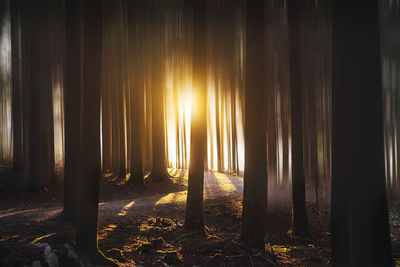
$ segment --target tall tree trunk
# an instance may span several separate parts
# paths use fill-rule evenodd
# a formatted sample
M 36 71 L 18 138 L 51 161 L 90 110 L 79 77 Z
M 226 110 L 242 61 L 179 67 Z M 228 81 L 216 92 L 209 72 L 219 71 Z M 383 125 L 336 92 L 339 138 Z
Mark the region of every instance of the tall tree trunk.
M 266 129 L 265 124 L 266 118 L 264 106 L 264 96 L 265 90 L 264 85 L 265 61 L 264 52 L 265 54 L 264 31 L 265 27 L 264 20 L 264 0 L 246 1 L 246 62 L 245 107 L 245 161 L 244 180 L 243 203 L 242 228 L 241 239 L 251 247 L 258 248 L 264 250 L 265 242 L 265 231 L 264 227 L 267 202 L 267 184 L 268 180 L 266 152 Z
M 12 67 L 12 111 L 13 133 L 13 167 L 15 172 L 21 172 L 25 167 L 25 163 L 23 157 L 23 123 L 22 98 L 21 75 L 21 57 L 20 53 L 21 41 L 20 35 L 21 29 L 21 19 L 20 0 L 11 1 L 11 45 Z
M 156 16 L 152 30 L 153 34 L 152 44 L 153 42 L 153 49 L 151 57 L 151 77 L 152 111 L 152 135 L 153 165 L 151 175 L 152 181 L 159 182 L 169 177 L 168 176 L 166 162 L 164 115 L 164 94 L 163 71 L 163 62 L 161 20 L 162 12 L 160 12 L 162 0 L 155 0 L 153 4 L 154 11 Z
M 115 265 L 110 261 L 105 259 L 98 249 L 97 238 L 98 210 L 99 192 L 99 181 L 101 174 L 100 135 L 100 103 L 101 81 L 100 77 L 101 73 L 102 37 L 102 3 L 96 0 L 84 0 L 84 28 L 83 28 L 85 39 L 83 45 L 83 62 L 82 67 L 83 79 L 82 102 L 82 143 L 79 158 L 85 163 L 80 165 L 81 176 L 78 181 L 79 201 L 77 236 L 77 243 L 81 257 L 85 258 L 95 265 Z
M 31 80 L 31 69 L 30 71 L 31 63 L 30 65 L 31 57 L 31 16 L 29 0 L 21 0 L 21 42 L 21 69 L 21 78 L 22 100 L 23 106 L 22 110 L 23 114 L 23 159 L 28 167 L 30 152 L 29 145 L 30 135 L 30 102 Z
M 144 99 L 143 84 L 142 57 L 139 48 L 139 43 L 137 39 L 139 35 L 137 31 L 138 18 L 142 18 L 140 13 L 144 7 L 142 2 L 128 1 L 128 5 L 129 41 L 130 45 L 129 58 L 130 78 L 131 108 L 131 118 L 133 119 L 132 126 L 132 138 L 130 150 L 131 150 L 131 165 L 132 167 L 130 180 L 134 186 L 144 188 L 144 177 L 142 153 L 142 140 L 144 128 L 144 107 L 143 103 Z
M 307 219 L 307 215 L 305 199 L 305 181 L 303 155 L 303 126 L 302 105 L 303 99 L 300 57 L 299 12 L 300 13 L 298 0 L 288 0 L 288 16 L 289 38 L 289 58 L 290 80 L 291 112 L 292 146 L 292 217 L 290 233 L 296 236 L 308 235 Z
M 378 0 L 356 1 L 335 0 L 333 4 L 332 88 L 333 118 L 332 125 L 333 131 L 332 162 L 333 166 L 332 185 L 332 210 L 331 221 L 333 266 L 393 266 L 389 231 L 387 199 L 385 185 L 385 174 L 382 111 L 382 99 L 378 20 Z
M 31 85 L 30 118 L 30 163 L 29 184 L 30 188 L 36 190 L 53 182 L 54 174 L 54 145 L 52 91 L 52 85 L 50 73 L 49 50 L 48 30 L 47 27 L 48 19 L 47 0 L 41 0 L 32 4 L 32 8 L 31 61 Z
M 207 133 L 206 111 L 207 85 L 207 67 L 206 63 L 207 53 L 207 29 L 206 25 L 207 6 L 206 1 L 200 0 L 193 0 L 193 89 L 193 93 L 195 101 L 191 111 L 191 126 L 190 161 L 188 183 L 188 191 L 186 207 L 185 221 L 184 226 L 186 229 L 204 231 L 203 214 L 204 166 L 206 153 L 207 141 L 206 143 Z
M 78 207 L 77 190 L 77 184 L 81 177 L 80 176 L 81 161 L 79 157 L 80 150 L 81 120 L 81 90 L 82 78 L 81 74 L 82 64 L 81 46 L 83 6 L 80 0 L 70 0 L 65 3 L 66 31 L 66 61 L 64 97 L 65 105 L 65 150 L 64 185 L 64 202 L 63 219 L 74 224 L 77 224 L 77 211 Z

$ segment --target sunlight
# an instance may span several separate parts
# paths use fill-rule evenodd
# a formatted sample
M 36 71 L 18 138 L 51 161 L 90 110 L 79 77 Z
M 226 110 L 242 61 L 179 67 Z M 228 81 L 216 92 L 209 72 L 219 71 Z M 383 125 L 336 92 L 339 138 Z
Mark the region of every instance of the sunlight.
M 30 213 L 36 211 L 40 209 L 28 209 L 30 210 L 25 210 L 10 212 L 2 214 L 0 214 L 0 218 L 2 218 L 15 215 L 22 214 Z
M 42 239 L 55 235 L 57 233 L 49 233 L 51 234 L 47 234 L 36 238 L 29 243 L 29 244 L 33 244 L 37 242 Z
M 181 192 L 171 193 L 159 199 L 155 204 L 155 205 L 159 205 L 172 203 L 177 204 L 181 203 L 185 203 L 187 198 L 187 191 L 183 191 Z
M 118 213 L 118 216 L 125 216 L 127 214 L 127 210 L 132 207 L 135 202 L 136 201 L 133 201 L 124 206 L 122 210 Z
M 226 174 L 221 173 L 217 172 L 213 172 L 213 176 L 214 175 L 219 186 L 222 190 L 228 193 L 234 192 L 237 191 L 237 188 L 227 176 Z
M 190 160 L 190 125 L 191 121 L 192 97 L 192 89 L 187 80 L 184 85 L 178 87 L 174 87 L 175 82 L 170 78 L 166 83 L 166 106 L 166 139 L 168 163 L 168 167 L 175 168 L 187 168 Z

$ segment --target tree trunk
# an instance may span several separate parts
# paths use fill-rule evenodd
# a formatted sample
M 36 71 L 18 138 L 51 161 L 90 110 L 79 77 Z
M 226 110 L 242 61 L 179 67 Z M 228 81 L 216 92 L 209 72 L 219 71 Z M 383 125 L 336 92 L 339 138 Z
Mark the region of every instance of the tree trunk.
M 22 109 L 23 115 L 23 159 L 26 164 L 27 169 L 28 167 L 30 152 L 30 146 L 29 142 L 30 138 L 30 102 L 31 80 L 31 69 L 30 71 L 31 63 L 31 14 L 29 4 L 30 0 L 21 0 L 21 42 L 21 78 L 22 100 L 23 105 Z
M 11 45 L 12 67 L 12 110 L 13 132 L 13 167 L 15 172 L 23 171 L 25 167 L 25 163 L 23 157 L 23 123 L 22 98 L 21 75 L 21 57 L 20 53 L 21 41 L 20 35 L 21 27 L 21 19 L 20 0 L 15 0 L 11 2 Z
M 82 103 L 82 142 L 79 159 L 85 163 L 80 166 L 81 175 L 78 182 L 79 198 L 79 202 L 77 236 L 77 244 L 82 258 L 85 258 L 95 265 L 115 265 L 111 262 L 106 260 L 103 255 L 98 251 L 97 236 L 98 212 L 99 190 L 99 181 L 101 174 L 100 135 L 100 103 L 101 81 L 102 29 L 102 4 L 96 0 L 85 0 L 84 5 L 84 25 L 83 29 L 85 38 L 83 45 L 83 62 L 82 66 L 83 80 Z
M 139 42 L 136 41 L 139 35 L 136 30 L 137 26 L 137 17 L 141 19 L 141 11 L 144 7 L 142 2 L 140 3 L 132 1 L 128 1 L 129 40 L 130 46 L 129 55 L 130 81 L 131 105 L 131 118 L 133 119 L 132 126 L 132 138 L 130 150 L 131 150 L 131 165 L 132 167 L 130 180 L 134 186 L 144 188 L 144 177 L 142 153 L 142 140 L 144 128 L 144 107 L 143 103 L 144 99 L 143 84 L 142 57 L 139 48 Z
M 79 157 L 80 150 L 81 118 L 81 89 L 82 78 L 81 74 L 82 64 L 81 46 L 82 26 L 82 20 L 83 6 L 79 0 L 71 0 L 66 2 L 65 6 L 66 26 L 66 61 L 64 97 L 65 109 L 65 150 L 64 185 L 64 203 L 63 218 L 73 224 L 77 224 L 77 211 L 78 207 L 77 190 L 77 184 L 81 177 L 79 175 L 80 165 L 81 161 Z
M 245 161 L 244 180 L 243 203 L 242 228 L 241 239 L 251 247 L 264 250 L 265 242 L 265 232 L 264 227 L 267 202 L 267 183 L 268 179 L 267 170 L 266 147 L 266 129 L 265 124 L 266 118 L 264 106 L 264 95 L 265 91 L 264 84 L 265 63 L 264 22 L 264 0 L 246 1 L 246 63 L 245 108 Z
M 204 159 L 206 155 L 206 150 L 207 144 L 206 140 L 207 136 L 206 110 L 207 86 L 207 67 L 206 63 L 207 47 L 206 20 L 207 8 L 206 1 L 200 0 L 194 0 L 193 5 L 193 93 L 195 101 L 193 103 L 191 111 L 191 126 L 190 161 L 188 183 L 188 191 L 184 226 L 186 229 L 204 231 L 203 214 L 204 168 Z
M 31 60 L 31 90 L 30 113 L 30 170 L 29 187 L 35 191 L 53 182 L 54 174 L 54 139 L 52 95 L 52 85 L 50 73 L 49 50 L 48 30 L 47 27 L 48 19 L 47 0 L 42 0 L 32 5 L 32 9 Z
M 291 117 L 292 141 L 292 216 L 290 233 L 296 236 L 301 236 L 308 235 L 307 219 L 307 215 L 305 199 L 305 181 L 303 157 L 303 125 L 302 106 L 303 94 L 302 89 L 300 56 L 299 15 L 299 3 L 295 0 L 288 0 L 288 16 L 289 38 L 289 65 L 290 73 Z
M 166 162 L 165 141 L 164 112 L 164 95 L 163 72 L 162 43 L 161 18 L 162 14 L 160 11 L 162 1 L 156 0 L 153 7 L 157 18 L 153 23 L 154 24 L 152 29 L 153 33 L 152 41 L 153 43 L 153 51 L 151 57 L 151 75 L 152 107 L 152 133 L 153 165 L 151 175 L 152 181 L 157 182 L 162 181 L 168 177 Z
M 385 185 L 385 174 L 382 111 L 382 99 L 378 20 L 378 1 L 351 2 L 343 0 L 335 0 L 333 4 L 333 37 L 332 55 L 333 65 L 332 75 L 333 131 L 332 162 L 333 166 L 332 185 L 332 210 L 331 221 L 333 266 L 393 266 L 389 231 L 387 199 Z

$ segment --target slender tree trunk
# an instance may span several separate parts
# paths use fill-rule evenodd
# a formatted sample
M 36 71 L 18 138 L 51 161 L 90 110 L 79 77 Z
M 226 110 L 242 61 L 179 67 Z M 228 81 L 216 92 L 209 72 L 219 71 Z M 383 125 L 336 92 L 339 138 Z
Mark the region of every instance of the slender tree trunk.
M 30 113 L 30 175 L 29 184 L 30 188 L 36 190 L 53 182 L 54 174 L 54 145 L 52 93 L 52 86 L 50 73 L 49 50 L 48 30 L 46 26 L 48 22 L 47 0 L 42 0 L 32 5 L 32 20 L 31 67 L 31 90 Z
M 264 106 L 264 95 L 265 91 L 264 84 L 265 63 L 264 16 L 265 9 L 263 0 L 246 1 L 246 69 L 245 102 L 245 163 L 244 180 L 243 203 L 242 228 L 241 239 L 251 247 L 264 250 L 265 242 L 265 231 L 264 227 L 267 202 L 267 184 L 268 180 L 266 152 L 266 129 L 265 124 L 266 118 Z
M 21 44 L 21 19 L 20 0 L 11 1 L 11 44 L 12 66 L 12 110 L 13 132 L 13 167 L 15 172 L 23 171 L 26 165 L 23 158 L 23 122 L 22 99 L 21 74 L 21 56 L 20 52 Z
M 207 6 L 206 1 L 200 0 L 193 0 L 193 82 L 194 86 L 193 90 L 196 101 L 194 106 L 192 106 L 191 123 L 190 162 L 189 170 L 188 191 L 184 226 L 186 229 L 204 231 L 203 212 L 204 170 L 204 159 L 206 155 L 207 140 L 207 133 L 206 111 L 207 85 L 207 67 L 206 63 L 207 53 L 207 31 L 206 22 Z
M 130 48 L 129 62 L 130 74 L 130 85 L 132 110 L 131 117 L 133 119 L 132 126 L 131 158 L 131 165 L 132 167 L 130 180 L 134 186 L 144 188 L 144 177 L 142 153 L 142 140 L 144 128 L 144 107 L 143 103 L 144 99 L 143 93 L 143 84 L 142 57 L 139 48 L 139 43 L 136 41 L 139 35 L 136 30 L 137 26 L 137 18 L 142 18 L 140 13 L 144 7 L 142 2 L 138 3 L 139 2 L 129 1 L 128 4 L 129 38 Z
M 303 155 L 303 128 L 302 103 L 303 97 L 301 76 L 299 26 L 299 3 L 295 0 L 288 0 L 288 16 L 289 38 L 289 58 L 291 98 L 291 118 L 292 140 L 292 219 L 290 233 L 296 236 L 301 236 L 308 235 L 307 219 L 307 215 L 305 199 L 305 181 Z
M 28 168 L 29 159 L 30 153 L 29 145 L 30 135 L 30 102 L 31 80 L 31 69 L 30 71 L 31 63 L 30 65 L 31 57 L 31 14 L 29 6 L 30 0 L 21 0 L 21 64 L 20 68 L 21 72 L 21 78 L 22 100 L 23 106 L 22 110 L 23 114 L 23 159 L 26 164 L 26 168 Z
M 161 20 L 162 13 L 160 11 L 162 0 L 156 0 L 153 7 L 158 18 L 153 23 L 153 53 L 151 57 L 151 76 L 152 82 L 151 86 L 152 94 L 152 135 L 153 165 L 151 175 L 152 181 L 157 182 L 162 181 L 168 177 L 166 162 L 165 139 L 164 114 L 164 93 L 163 74 L 162 41 Z
M 351 2 L 343 0 L 335 0 L 333 4 L 333 41 L 332 52 L 333 68 L 332 72 L 333 142 L 332 150 L 333 160 L 332 193 L 332 210 L 331 221 L 333 266 L 393 266 L 389 231 L 387 198 L 385 186 L 384 150 L 383 135 L 381 75 L 379 45 L 378 14 L 378 1 L 374 0 L 361 2 L 357 1 Z
M 81 118 L 81 90 L 82 78 L 81 74 L 82 64 L 81 46 L 83 6 L 80 0 L 70 0 L 65 3 L 66 29 L 66 61 L 64 97 L 65 105 L 65 152 L 64 185 L 64 205 L 63 216 L 65 220 L 75 224 L 77 223 L 77 213 L 78 205 L 77 192 L 77 186 L 80 176 L 81 161 L 79 157 L 80 150 Z
M 107 261 L 98 249 L 97 238 L 99 190 L 99 181 L 101 174 L 100 135 L 100 121 L 101 81 L 100 77 L 101 73 L 102 37 L 102 3 L 96 0 L 85 0 L 84 5 L 84 33 L 85 39 L 83 45 L 83 65 L 82 118 L 82 143 L 79 158 L 85 163 L 80 165 L 81 176 L 78 182 L 79 198 L 79 202 L 77 236 L 77 243 L 81 257 L 85 258 L 95 265 L 115 265 L 111 261 Z

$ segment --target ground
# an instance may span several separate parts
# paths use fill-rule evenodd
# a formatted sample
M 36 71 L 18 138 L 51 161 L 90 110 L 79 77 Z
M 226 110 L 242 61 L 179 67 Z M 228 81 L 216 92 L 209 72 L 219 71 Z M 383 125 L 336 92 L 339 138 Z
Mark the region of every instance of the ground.
M 146 190 L 142 192 L 135 191 L 120 179 L 116 179 L 107 173 L 101 183 L 101 195 L 99 213 L 99 248 L 106 256 L 117 260 L 120 266 L 164 266 L 187 265 L 208 266 L 212 265 L 223 266 L 327 266 L 330 260 L 329 239 L 329 220 L 327 211 L 310 206 L 308 215 L 312 237 L 308 240 L 292 239 L 286 234 L 290 224 L 290 207 L 284 206 L 268 209 L 268 215 L 265 251 L 250 251 L 239 240 L 241 225 L 241 207 L 243 182 L 242 177 L 214 172 L 206 172 L 205 185 L 204 219 L 206 226 L 206 234 L 188 232 L 183 228 L 186 194 L 187 177 L 177 170 L 171 170 L 171 180 L 160 183 L 152 183 L 146 179 Z M 75 231 L 71 225 L 52 219 L 62 211 L 62 184 L 48 188 L 38 193 L 30 193 L 24 189 L 25 179 L 21 176 L 15 176 L 8 170 L 3 170 L 0 176 L 0 266 L 47 266 L 56 262 L 61 266 L 81 266 L 76 259 L 74 239 Z

